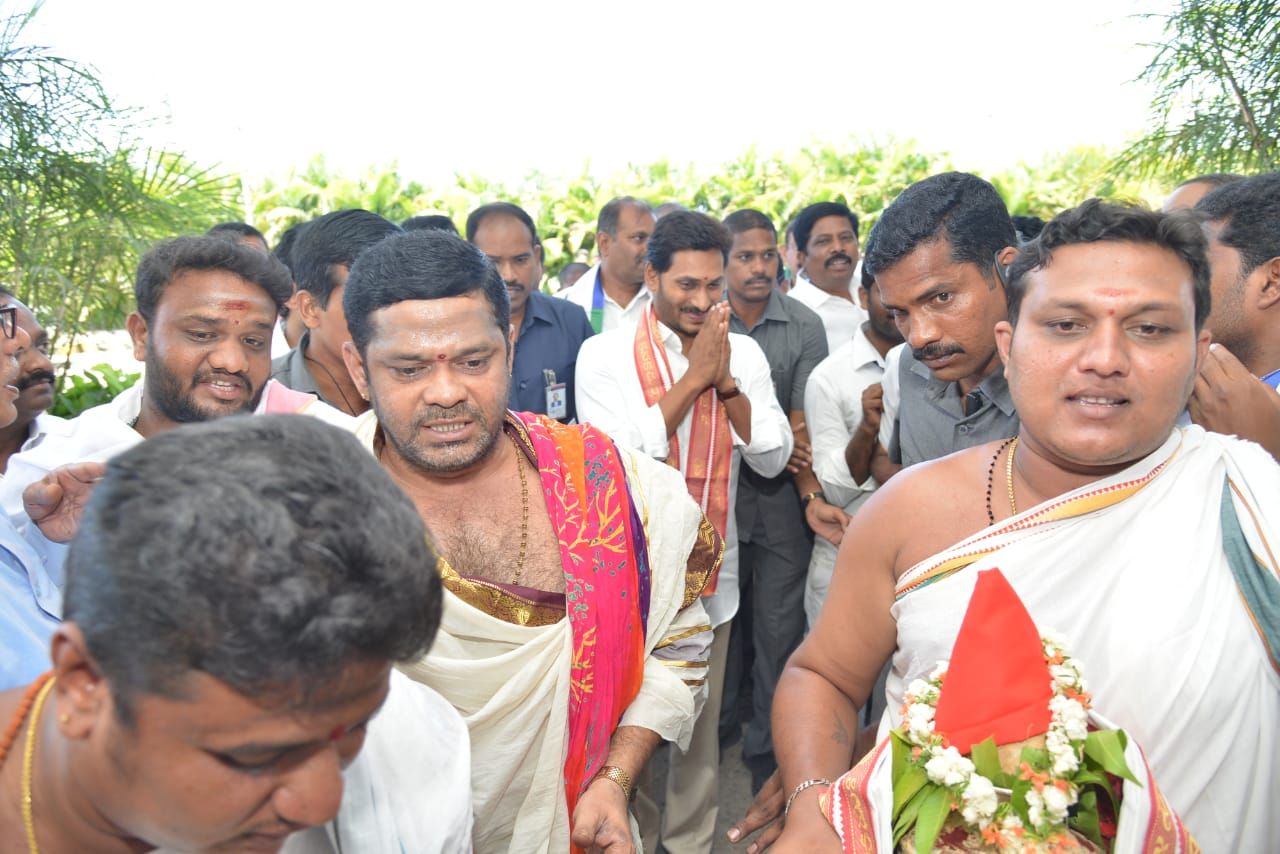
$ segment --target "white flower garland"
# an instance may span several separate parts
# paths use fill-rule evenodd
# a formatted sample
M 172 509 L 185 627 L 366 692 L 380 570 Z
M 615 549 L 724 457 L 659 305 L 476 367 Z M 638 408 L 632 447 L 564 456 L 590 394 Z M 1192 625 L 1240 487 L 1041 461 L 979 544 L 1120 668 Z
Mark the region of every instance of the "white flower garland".
M 911 762 L 923 767 L 930 781 L 953 791 L 963 821 L 979 830 L 984 840 L 1004 850 L 1023 850 L 1019 840 L 1028 835 L 1044 840 L 1065 832 L 1069 809 L 1078 801 L 1079 789 L 1070 779 L 1080 767 L 1088 728 L 1090 700 L 1078 661 L 1066 655 L 1062 642 L 1048 633 L 1042 637 L 1043 651 L 1053 691 L 1049 706 L 1052 719 L 1045 737 L 1050 768 L 1039 772 L 1024 761 L 1020 766 L 1021 777 L 1033 785 L 1027 793 L 1028 817 L 1032 827 L 1026 829 L 1008 802 L 1000 803 L 993 781 L 977 773 L 973 762 L 934 731 L 935 711 L 949 662 L 941 662 L 926 680 L 914 679 L 904 696 L 902 732 L 912 747 Z

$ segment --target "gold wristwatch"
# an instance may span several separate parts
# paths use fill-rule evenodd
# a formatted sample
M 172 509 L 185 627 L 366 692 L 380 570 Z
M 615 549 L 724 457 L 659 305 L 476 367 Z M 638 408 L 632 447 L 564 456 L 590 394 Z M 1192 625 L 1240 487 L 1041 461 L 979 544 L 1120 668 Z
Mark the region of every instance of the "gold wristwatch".
M 634 782 L 631 776 L 622 768 L 615 766 L 605 766 L 594 776 L 597 778 L 606 778 L 614 782 L 622 789 L 624 796 L 629 803 L 634 795 Z

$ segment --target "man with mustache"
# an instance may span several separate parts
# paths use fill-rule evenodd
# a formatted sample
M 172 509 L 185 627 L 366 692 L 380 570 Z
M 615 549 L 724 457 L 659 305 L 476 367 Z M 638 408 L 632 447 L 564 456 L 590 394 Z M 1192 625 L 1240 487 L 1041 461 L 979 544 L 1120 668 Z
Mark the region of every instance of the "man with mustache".
M 790 421 L 796 443 L 785 472 L 768 479 L 749 468 L 741 471 L 735 509 L 738 527 L 741 584 L 748 607 L 741 608 L 730 645 L 720 729 L 738 728 L 738 685 L 745 680 L 742 665 L 747 648 L 751 650 L 751 714 L 743 745 L 743 761 L 752 772 L 753 788 L 758 789 L 774 768 L 769 720 L 774 686 L 785 662 L 804 634 L 804 581 L 814 541 L 810 526 L 821 536 L 838 541 L 842 531 L 842 512 L 825 501 L 814 471 L 804 416 L 804 402 L 809 375 L 827 355 L 827 338 L 819 315 L 798 301 L 788 299 L 775 287 L 780 258 L 775 225 L 764 213 L 746 208 L 730 214 L 723 223 L 733 237 L 725 273 L 731 332 L 749 336 L 759 344 L 770 365 L 776 399 Z
M 574 421 L 575 365 L 582 342 L 594 333 L 584 311 L 573 303 L 549 297 L 540 291 L 543 268 L 543 249 L 532 220 L 521 207 L 500 201 L 477 208 L 466 219 L 466 239 L 487 256 L 497 269 L 507 288 L 511 307 L 511 322 L 516 334 L 508 408 L 516 411 L 542 414 L 564 422 Z
M 1001 272 L 1016 256 L 1017 235 L 1004 202 L 991 184 L 971 174 L 952 172 L 929 177 L 909 187 L 885 210 L 869 237 L 864 265 L 875 281 L 885 308 L 893 315 L 906 344 L 888 353 L 885 368 L 879 445 L 872 460 L 872 472 L 881 484 L 901 468 L 1016 434 L 1018 421 L 996 346 L 994 328 L 1007 311 Z
M 710 851 L 716 818 L 719 753 L 718 724 L 731 620 L 739 609 L 738 534 L 735 505 L 742 463 L 764 477 L 774 477 L 784 470 L 794 445 L 791 427 L 775 395 L 768 359 L 753 338 L 729 332 L 730 306 L 722 301 L 726 261 L 732 242 L 726 227 L 700 212 L 676 211 L 658 221 L 648 245 L 644 277 L 653 300 L 635 330 L 616 329 L 586 341 L 579 359 L 578 412 L 584 421 L 597 425 L 619 443 L 680 469 L 687 487 L 725 541 L 725 557 L 719 574 L 702 594 L 715 635 L 710 658 L 709 695 L 687 752 L 672 751 L 661 844 L 673 854 Z
M 627 801 L 635 780 L 660 740 L 687 743 L 703 696 L 711 629 L 698 595 L 720 561 L 721 541 L 673 470 L 624 447 L 591 425 L 566 425 L 540 415 L 507 410 L 514 338 L 508 290 L 493 264 L 475 246 L 439 230 L 396 235 L 368 250 L 353 264 L 343 302 L 353 339 L 345 351 L 349 372 L 373 408 L 359 421 L 358 434 L 414 502 L 435 536 L 441 558 L 434 566 L 446 586 L 443 624 L 434 650 L 404 670 L 444 695 L 466 718 L 472 747 L 476 852 L 634 851 Z
M 867 318 L 866 313 L 854 299 L 851 286 L 859 258 L 858 233 L 858 218 L 848 207 L 838 202 L 821 202 L 806 207 L 794 218 L 793 229 L 800 268 L 796 282 L 787 294 L 815 311 L 822 319 L 826 331 L 829 353 L 851 340 Z
M 18 526 L 28 521 L 22 497 L 23 489 L 60 466 L 90 460 L 101 461 L 149 437 L 185 423 L 199 422 L 244 413 L 306 413 L 350 430 L 352 420 L 309 394 L 294 391 L 270 379 L 270 340 L 278 309 L 293 293 L 289 273 L 277 260 L 246 245 L 216 237 L 179 237 L 156 245 L 139 263 L 134 289 L 137 308 L 127 320 L 136 358 L 147 365 L 143 379 L 110 402 L 87 410 L 71 420 L 52 422 L 44 438 L 11 457 L 0 490 L 0 504 Z M 44 542 L 45 557 L 55 574 L 65 554 L 62 545 Z
M 9 292 L 0 287 L 0 307 L 13 307 L 16 312 L 16 323 L 26 334 L 31 343 L 17 352 L 19 372 L 14 384 L 19 393 L 15 404 L 17 416 L 12 423 L 0 428 L 0 473 L 6 470 L 10 458 L 21 450 L 40 442 L 52 424 L 63 420 L 46 412 L 54 403 L 56 378 L 49 355 L 49 337 L 47 331 L 39 324 L 32 311 Z
M 648 203 L 629 196 L 614 198 L 600 209 L 596 230 L 598 263 L 578 278 L 574 284 L 563 291 L 563 298 L 580 306 L 587 314 L 594 331 L 599 332 L 621 327 L 633 330 L 650 301 L 650 293 L 645 286 L 644 273 L 646 246 L 656 222 L 653 210 Z
M 138 852 L 330 854 L 335 851 L 452 854 L 470 849 L 467 739 L 463 721 L 442 698 L 396 671 L 394 664 L 418 659 L 429 648 L 441 619 L 441 585 L 431 568 L 437 556 L 411 503 L 349 433 L 306 417 L 227 418 L 168 431 L 113 457 L 81 513 L 67 563 L 66 620 L 52 629 L 26 687 L 0 690 L 0 716 L 9 735 L 0 747 L 0 850 L 8 852 L 127 854 Z M 6 623 L 4 649 L 15 639 Z

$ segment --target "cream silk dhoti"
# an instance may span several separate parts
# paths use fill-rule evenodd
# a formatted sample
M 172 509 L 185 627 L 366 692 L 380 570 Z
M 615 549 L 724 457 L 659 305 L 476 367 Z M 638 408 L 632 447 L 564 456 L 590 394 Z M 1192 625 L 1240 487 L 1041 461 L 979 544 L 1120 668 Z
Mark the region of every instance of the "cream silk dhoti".
M 568 852 L 570 832 L 564 778 L 573 640 L 568 620 L 537 626 L 521 625 L 486 612 L 446 590 L 442 626 L 427 658 L 402 668 L 406 674 L 441 693 L 465 719 L 471 738 L 475 852 Z M 710 626 L 694 590 L 691 605 L 686 590 L 686 564 L 705 523 L 701 513 L 690 499 L 678 472 L 621 448 L 629 481 L 645 529 L 652 584 L 647 624 L 643 683 L 618 725 L 644 727 L 677 744 L 687 745 L 705 691 L 697 688 L 705 674 L 705 648 L 700 663 L 664 661 L 653 652 L 700 636 L 709 645 Z
M 1280 677 L 1262 637 L 1275 623 L 1243 594 L 1224 551 L 1224 487 L 1261 581 L 1275 584 L 1280 546 L 1280 467 L 1259 446 L 1192 427 L 1176 430 L 1159 450 L 1126 470 L 1003 521 L 918 564 L 902 576 L 892 611 L 897 623 L 897 646 L 887 687 L 888 710 L 880 734 L 899 724 L 904 687 L 949 656 L 980 569 L 1000 568 L 1042 631 L 1056 631 L 1084 667 L 1096 710 L 1136 738 L 1172 807 L 1206 852 L 1275 850 L 1280 838 L 1280 810 L 1275 807 L 1280 757 Z

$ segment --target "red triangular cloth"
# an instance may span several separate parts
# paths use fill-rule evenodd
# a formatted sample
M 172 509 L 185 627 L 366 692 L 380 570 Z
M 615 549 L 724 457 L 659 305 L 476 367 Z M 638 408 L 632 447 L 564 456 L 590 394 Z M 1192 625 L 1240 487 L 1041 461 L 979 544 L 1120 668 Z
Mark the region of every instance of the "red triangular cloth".
M 1016 743 L 1047 732 L 1051 718 L 1052 679 L 1047 667 L 1039 631 L 1016 593 L 998 568 L 981 571 L 953 649 L 935 712 L 935 732 L 943 736 L 964 755 L 974 746 L 992 737 L 997 745 Z

